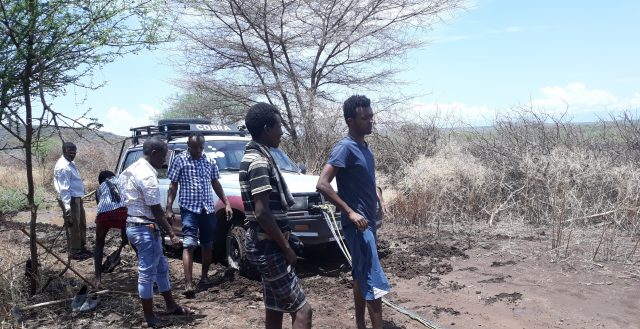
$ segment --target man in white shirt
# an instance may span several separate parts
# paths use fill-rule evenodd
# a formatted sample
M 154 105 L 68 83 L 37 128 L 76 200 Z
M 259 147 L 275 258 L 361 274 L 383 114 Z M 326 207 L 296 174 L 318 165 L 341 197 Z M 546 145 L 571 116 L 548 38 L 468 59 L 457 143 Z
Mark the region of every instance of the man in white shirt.
M 57 162 L 54 168 L 54 186 L 59 195 L 58 202 L 63 211 L 63 215 L 67 231 L 67 242 L 68 250 L 71 258 L 76 260 L 85 259 L 92 256 L 92 253 L 86 249 L 86 220 L 82 200 L 84 193 L 84 187 L 83 182 L 78 170 L 73 161 L 76 155 L 77 150 L 76 145 L 70 142 L 63 142 L 62 149 L 63 154 Z
M 129 240 L 137 250 L 138 260 L 138 289 L 142 305 L 145 320 L 148 326 L 153 328 L 160 327 L 164 324 L 153 312 L 153 285 L 156 284 L 166 303 L 167 313 L 178 315 L 188 315 L 194 313 L 189 309 L 179 305 L 173 300 L 169 279 L 169 269 L 167 260 L 163 253 L 160 231 L 160 228 L 168 234 L 172 244 L 179 244 L 180 240 L 175 235 L 172 228 L 167 221 L 160 205 L 160 195 L 156 168 L 161 168 L 164 163 L 167 152 L 167 147 L 165 142 L 157 138 L 150 138 L 143 143 L 143 156 L 127 168 L 120 174 L 119 179 L 127 208 L 127 216 L 126 232 Z

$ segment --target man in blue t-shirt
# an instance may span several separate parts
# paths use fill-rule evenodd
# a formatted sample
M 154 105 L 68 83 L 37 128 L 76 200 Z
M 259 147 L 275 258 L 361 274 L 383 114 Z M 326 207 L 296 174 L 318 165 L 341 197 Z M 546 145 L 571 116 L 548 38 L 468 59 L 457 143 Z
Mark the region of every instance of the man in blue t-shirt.
M 369 99 L 361 95 L 353 95 L 343 103 L 344 118 L 348 127 L 348 135 L 338 142 L 334 147 L 327 163 L 323 169 L 317 184 L 317 190 L 341 210 L 341 221 L 346 242 L 352 257 L 353 288 L 357 329 L 365 329 L 365 305 L 368 310 L 374 329 L 382 329 L 382 308 L 381 297 L 390 292 L 389 284 L 380 264 L 376 247 L 376 235 L 377 203 L 382 204 L 382 198 L 376 185 L 374 157 L 365 140 L 365 136 L 372 133 L 374 121 Z M 330 183 L 336 177 L 338 192 L 333 189 Z

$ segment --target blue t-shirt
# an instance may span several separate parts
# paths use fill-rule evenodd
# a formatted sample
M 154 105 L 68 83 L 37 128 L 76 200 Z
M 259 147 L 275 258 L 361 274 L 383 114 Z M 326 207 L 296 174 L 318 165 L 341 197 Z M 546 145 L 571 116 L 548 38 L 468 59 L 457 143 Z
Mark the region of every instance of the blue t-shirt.
M 345 201 L 350 208 L 362 215 L 368 220 L 369 226 L 374 231 L 376 227 L 377 213 L 376 211 L 378 199 L 376 191 L 375 168 L 374 156 L 366 144 L 360 144 L 347 135 L 334 146 L 327 164 L 340 168 L 336 177 L 339 197 Z M 342 227 L 356 227 L 348 218 L 346 213 L 342 213 L 341 217 Z

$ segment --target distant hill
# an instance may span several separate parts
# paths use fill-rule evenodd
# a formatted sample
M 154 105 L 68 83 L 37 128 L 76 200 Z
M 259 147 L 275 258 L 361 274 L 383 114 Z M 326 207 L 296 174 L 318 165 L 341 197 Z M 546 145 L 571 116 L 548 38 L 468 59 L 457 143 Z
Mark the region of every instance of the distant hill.
M 42 146 L 38 153 L 34 151 L 35 158 L 34 161 L 40 161 L 44 167 L 53 169 L 55 162 L 61 155 L 61 150 L 62 140 L 72 142 L 77 145 L 78 151 L 77 156 L 75 161 L 80 170 L 88 173 L 92 176 L 97 175 L 98 170 L 113 170 L 117 161 L 123 141 L 125 137 L 106 132 L 64 127 L 60 128 L 60 134 L 52 127 L 47 127 L 42 130 L 41 134 Z M 24 150 L 18 149 L 16 150 L 10 150 L 0 151 L 0 162 L 1 166 L 23 167 Z M 9 146 L 18 146 L 17 139 L 8 132 L 4 128 L 0 127 L 0 147 L 6 144 Z M 20 135 L 24 136 L 24 130 L 22 130 Z

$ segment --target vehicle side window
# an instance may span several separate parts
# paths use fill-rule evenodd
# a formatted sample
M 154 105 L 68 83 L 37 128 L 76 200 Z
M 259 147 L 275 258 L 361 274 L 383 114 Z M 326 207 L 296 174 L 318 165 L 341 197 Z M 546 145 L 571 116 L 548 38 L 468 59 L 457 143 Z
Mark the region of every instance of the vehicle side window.
M 134 150 L 129 152 L 126 156 L 123 166 L 122 171 L 142 157 L 143 153 L 144 152 L 140 149 L 141 150 Z M 157 176 L 159 179 L 168 177 L 167 176 L 168 167 L 166 164 L 161 167 L 163 168 L 157 169 L 158 176 L 157 174 Z M 168 162 L 170 152 L 167 152 L 167 158 L 166 162 Z
M 134 150 L 127 153 L 122 169 L 123 172 L 126 169 L 132 164 L 142 157 L 143 153 L 141 149 L 139 150 Z

